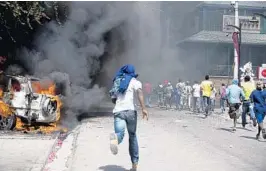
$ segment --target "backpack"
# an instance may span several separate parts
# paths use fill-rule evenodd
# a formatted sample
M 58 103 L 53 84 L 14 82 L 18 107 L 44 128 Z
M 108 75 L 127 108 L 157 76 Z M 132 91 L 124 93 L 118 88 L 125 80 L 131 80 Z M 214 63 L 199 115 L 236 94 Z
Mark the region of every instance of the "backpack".
M 117 77 L 113 82 L 113 85 L 110 91 L 109 90 L 109 94 L 112 99 L 116 99 L 118 94 L 119 94 L 120 84 L 122 80 L 124 77 L 122 76 Z

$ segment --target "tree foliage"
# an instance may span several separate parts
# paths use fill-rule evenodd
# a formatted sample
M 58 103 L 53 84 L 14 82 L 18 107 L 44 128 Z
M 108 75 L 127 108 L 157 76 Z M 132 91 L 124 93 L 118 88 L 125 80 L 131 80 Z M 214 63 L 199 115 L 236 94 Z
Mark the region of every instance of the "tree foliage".
M 21 44 L 28 37 L 32 37 L 35 31 L 46 22 L 52 20 L 56 20 L 60 25 L 61 23 L 59 17 L 59 8 L 63 8 L 65 13 L 65 7 L 64 3 L 56 2 L 34 1 L 0 1 L 0 40 L 6 42 L 10 41 L 10 40 L 14 43 Z

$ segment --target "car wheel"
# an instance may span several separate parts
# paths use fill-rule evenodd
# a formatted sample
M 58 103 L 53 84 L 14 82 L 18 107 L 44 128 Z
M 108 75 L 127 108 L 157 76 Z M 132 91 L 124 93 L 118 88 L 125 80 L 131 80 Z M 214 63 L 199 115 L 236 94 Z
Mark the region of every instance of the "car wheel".
M 7 117 L 0 116 L 0 130 L 13 130 L 15 128 L 16 124 L 16 119 L 17 121 L 16 115 L 13 114 Z

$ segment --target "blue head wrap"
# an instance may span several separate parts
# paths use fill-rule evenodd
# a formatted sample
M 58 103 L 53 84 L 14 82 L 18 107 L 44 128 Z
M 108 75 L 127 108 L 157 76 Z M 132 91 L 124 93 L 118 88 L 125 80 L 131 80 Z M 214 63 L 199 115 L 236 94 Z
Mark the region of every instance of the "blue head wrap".
M 121 93 L 124 93 L 127 89 L 130 82 L 132 78 L 137 78 L 138 76 L 139 75 L 135 73 L 135 67 L 133 65 L 129 64 L 127 65 L 125 65 L 119 69 L 119 70 L 116 74 L 115 78 L 112 80 L 114 81 L 119 77 L 123 77 L 123 79 L 121 79 L 119 89 L 118 91 Z
M 238 85 L 239 82 L 238 79 L 233 79 L 232 82 L 232 84 L 237 85 Z

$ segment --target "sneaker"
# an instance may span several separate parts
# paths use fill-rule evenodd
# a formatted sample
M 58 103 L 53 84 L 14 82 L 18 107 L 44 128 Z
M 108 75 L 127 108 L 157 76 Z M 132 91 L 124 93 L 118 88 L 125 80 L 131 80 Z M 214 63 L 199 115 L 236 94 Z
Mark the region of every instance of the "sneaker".
M 258 134 L 256 134 L 256 140 L 259 140 L 260 139 L 260 135 Z
M 118 152 L 118 142 L 117 135 L 115 133 L 111 133 L 113 134 L 110 134 L 110 149 L 112 153 L 112 154 L 116 155 Z
M 264 129 L 262 129 L 262 136 L 265 140 L 266 138 L 266 130 Z
M 137 168 L 138 164 L 132 164 L 132 167 L 130 171 L 137 171 Z
M 257 125 L 257 123 L 256 118 L 254 118 L 252 119 L 253 123 L 253 126 L 256 127 Z

